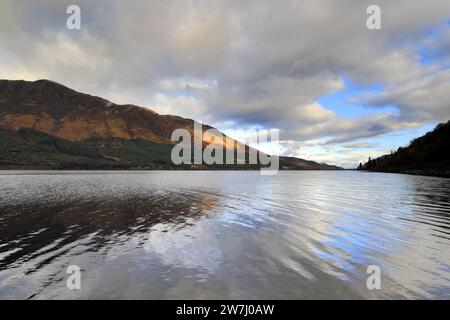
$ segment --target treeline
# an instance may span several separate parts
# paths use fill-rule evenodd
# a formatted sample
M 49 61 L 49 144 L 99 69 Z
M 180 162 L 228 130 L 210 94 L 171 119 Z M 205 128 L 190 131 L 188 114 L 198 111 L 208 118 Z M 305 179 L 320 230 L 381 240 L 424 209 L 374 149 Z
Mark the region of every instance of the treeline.
M 61 139 L 33 129 L 27 128 L 22 128 L 17 132 L 8 130 L 0 129 L 0 168 L 30 168 L 67 169 L 108 168 L 119 165 L 94 149 L 89 148 L 79 143 Z
M 369 158 L 368 162 L 359 166 L 358 170 L 389 171 L 396 172 L 409 171 L 409 173 L 427 174 L 427 172 L 431 172 L 431 175 L 438 175 L 447 176 L 450 169 L 450 121 L 444 124 L 439 124 L 433 131 L 429 132 L 423 136 L 414 140 L 406 147 L 401 147 L 396 151 L 384 156 L 374 159 Z
M 85 141 L 75 142 L 56 137 L 31 128 L 22 128 L 16 131 L 0 129 L 0 168 L 67 169 L 95 169 L 99 170 L 116 169 L 170 169 L 170 146 L 164 145 L 142 140 L 129 140 L 117 138 L 95 138 Z
M 31 128 L 22 128 L 17 131 L 7 130 L 0 128 L 0 169 L 18 169 L 22 168 L 33 169 L 84 170 L 95 170 L 158 169 L 163 170 L 212 169 L 223 169 L 225 165 L 174 165 L 171 160 L 172 145 L 160 144 L 141 139 L 103 138 L 93 138 L 79 142 L 75 142 L 59 138 Z M 226 169 L 246 170 L 251 169 L 258 169 L 260 165 L 227 165 Z

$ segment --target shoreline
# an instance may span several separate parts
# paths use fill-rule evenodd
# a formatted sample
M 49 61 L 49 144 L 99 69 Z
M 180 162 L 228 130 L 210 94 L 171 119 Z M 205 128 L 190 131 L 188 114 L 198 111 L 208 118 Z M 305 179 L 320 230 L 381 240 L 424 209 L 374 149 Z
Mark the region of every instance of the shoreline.
M 396 170 L 398 169 L 393 169 L 391 170 L 387 169 L 385 170 L 354 170 L 357 171 L 363 172 L 384 173 L 401 174 L 405 175 L 424 176 L 429 177 L 450 178 L 450 172 L 448 171 L 442 171 L 435 169 L 404 169 Z

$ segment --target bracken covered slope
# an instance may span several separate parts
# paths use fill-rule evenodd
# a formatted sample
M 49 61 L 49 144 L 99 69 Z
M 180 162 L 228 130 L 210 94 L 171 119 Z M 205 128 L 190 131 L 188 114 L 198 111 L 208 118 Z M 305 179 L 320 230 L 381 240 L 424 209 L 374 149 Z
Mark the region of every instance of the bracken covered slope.
M 32 82 L 22 81 L 0 80 L 0 126 L 4 128 L 18 129 L 24 127 L 32 128 L 70 141 L 79 141 L 94 137 L 116 137 L 128 139 L 135 139 L 139 138 L 158 143 L 171 143 L 170 138 L 172 131 L 177 128 L 187 128 L 190 132 L 193 128 L 193 120 L 167 115 L 160 115 L 148 109 L 132 105 L 118 105 L 102 98 L 81 93 L 51 81 L 45 80 L 40 80 Z

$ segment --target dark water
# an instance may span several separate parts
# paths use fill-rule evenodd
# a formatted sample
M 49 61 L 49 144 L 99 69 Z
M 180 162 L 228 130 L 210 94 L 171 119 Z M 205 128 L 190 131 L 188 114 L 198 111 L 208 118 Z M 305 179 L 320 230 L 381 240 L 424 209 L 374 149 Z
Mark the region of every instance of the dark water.
M 261 176 L 256 172 L 4 172 L 0 173 L 0 298 L 115 299 L 216 299 L 387 298 L 450 298 L 450 180 L 436 178 L 388 174 L 349 172 L 282 172 L 275 176 Z M 68 290 L 66 286 L 68 265 L 78 265 L 81 269 L 81 290 Z M 369 290 L 366 285 L 368 265 L 378 265 L 381 270 L 381 290 Z

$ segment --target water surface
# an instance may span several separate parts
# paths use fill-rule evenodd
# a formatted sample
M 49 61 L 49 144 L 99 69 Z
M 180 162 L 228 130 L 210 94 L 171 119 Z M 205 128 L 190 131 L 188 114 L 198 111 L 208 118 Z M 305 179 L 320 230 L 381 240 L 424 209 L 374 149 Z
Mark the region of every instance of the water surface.
M 354 298 L 359 299 L 394 298 L 450 299 L 450 179 L 378 173 L 305 171 L 280 173 L 274 176 L 261 176 L 259 172 L 205 171 L 188 172 L 176 171 L 124 172 L 0 171 L 0 299 L 273 299 Z M 82 271 L 81 290 L 66 289 L 67 269 L 68 265 L 79 265 Z M 366 285 L 368 265 L 378 265 L 382 273 L 380 290 L 369 290 Z

